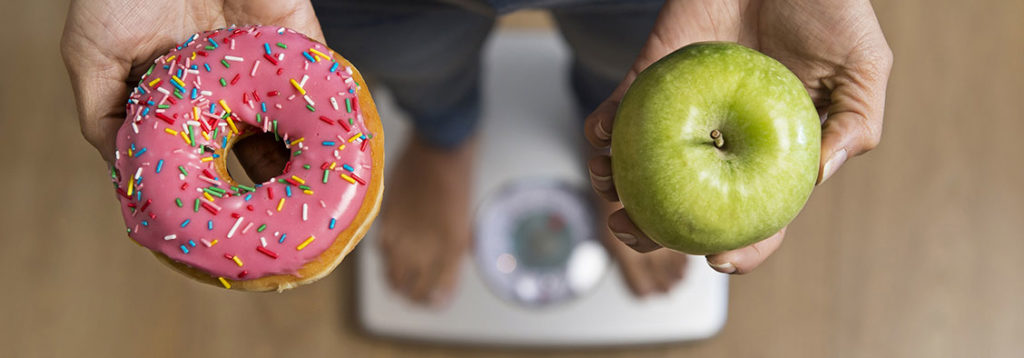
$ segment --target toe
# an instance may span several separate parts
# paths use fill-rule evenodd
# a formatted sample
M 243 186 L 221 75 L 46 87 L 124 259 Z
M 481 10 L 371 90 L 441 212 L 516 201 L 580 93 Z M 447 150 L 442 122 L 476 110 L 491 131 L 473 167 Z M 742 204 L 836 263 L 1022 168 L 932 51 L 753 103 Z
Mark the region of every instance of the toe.
M 412 298 L 414 290 L 420 279 L 421 272 L 417 267 L 407 266 L 400 271 L 400 275 L 398 279 L 399 286 L 398 287 L 398 291 L 403 295 L 407 297 Z
M 651 280 L 654 284 L 655 292 L 660 293 L 666 293 L 672 286 L 674 282 L 665 271 L 665 270 L 661 261 L 649 256 L 644 256 L 644 267 L 647 276 L 651 278 Z
M 394 291 L 399 291 L 401 274 L 398 268 L 394 267 L 394 265 L 389 265 L 386 269 L 387 282 L 390 288 Z
M 440 307 L 449 304 L 452 298 L 458 280 L 462 255 L 453 254 L 449 255 L 439 268 L 435 286 L 429 294 L 428 299 L 431 305 Z
M 681 280 L 685 277 L 688 259 L 684 254 L 677 254 L 673 259 L 670 266 L 669 270 L 669 275 L 676 280 Z
M 415 279 L 408 288 L 407 294 L 410 299 L 418 303 L 429 303 L 429 295 L 436 286 L 437 278 L 437 272 L 436 267 L 417 267 L 416 270 L 417 274 Z
M 629 288 L 636 297 L 643 297 L 656 291 L 656 283 L 646 270 L 646 263 L 642 256 L 634 252 L 627 251 L 623 251 L 621 255 L 616 255 L 617 260 L 626 283 Z M 620 243 L 614 243 L 612 244 L 623 245 Z M 629 250 L 627 247 L 622 250 Z

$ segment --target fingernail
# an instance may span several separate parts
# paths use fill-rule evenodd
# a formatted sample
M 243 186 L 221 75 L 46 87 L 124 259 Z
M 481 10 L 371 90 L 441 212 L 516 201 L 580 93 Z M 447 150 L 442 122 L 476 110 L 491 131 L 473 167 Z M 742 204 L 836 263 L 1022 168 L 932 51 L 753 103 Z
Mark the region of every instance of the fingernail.
M 830 159 L 826 163 L 823 169 L 823 174 L 821 180 L 817 183 L 819 184 L 823 183 L 835 173 L 840 166 L 844 163 L 847 158 L 847 152 L 845 148 L 834 153 Z
M 628 233 L 625 233 L 613 232 L 614 236 L 615 236 L 622 242 L 627 245 L 633 245 L 637 243 L 638 242 L 637 238 L 633 235 Z
M 611 176 L 602 176 L 598 175 L 591 170 L 588 169 L 590 176 L 593 180 L 604 182 L 611 180 Z
M 605 130 L 602 125 L 600 121 L 598 121 L 595 126 L 595 133 L 599 139 L 606 140 L 610 138 L 610 133 Z
M 708 261 L 709 266 L 715 270 L 721 273 L 730 274 L 736 272 L 736 269 L 731 262 L 727 262 L 719 264 L 715 264 Z

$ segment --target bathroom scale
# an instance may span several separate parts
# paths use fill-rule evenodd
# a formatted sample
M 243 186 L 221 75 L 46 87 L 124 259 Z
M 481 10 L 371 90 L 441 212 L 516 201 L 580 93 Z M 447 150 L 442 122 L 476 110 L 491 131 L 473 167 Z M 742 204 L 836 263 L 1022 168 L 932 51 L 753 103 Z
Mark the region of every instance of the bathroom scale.
M 648 344 L 709 338 L 721 329 L 727 316 L 728 276 L 711 270 L 701 256 L 690 256 L 685 278 L 667 294 L 638 299 L 631 294 L 614 262 L 596 239 L 598 234 L 582 149 L 582 114 L 576 113 L 568 82 L 569 52 L 557 33 L 539 31 L 497 30 L 484 48 L 483 113 L 478 129 L 481 135 L 473 188 L 473 244 L 463 259 L 458 285 L 448 305 L 440 308 L 421 307 L 392 292 L 386 280 L 386 270 L 372 229 L 357 250 L 357 313 L 362 326 L 370 334 L 401 339 L 479 345 L 526 346 L 604 346 Z M 383 91 L 378 102 L 387 138 L 386 149 L 392 158 L 399 153 L 409 133 L 408 123 Z

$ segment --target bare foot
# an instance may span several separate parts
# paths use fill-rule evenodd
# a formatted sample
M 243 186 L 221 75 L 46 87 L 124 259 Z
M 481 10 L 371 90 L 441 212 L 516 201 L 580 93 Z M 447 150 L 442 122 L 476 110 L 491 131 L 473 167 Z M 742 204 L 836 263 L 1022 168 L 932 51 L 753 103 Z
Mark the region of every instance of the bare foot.
M 469 140 L 458 148 L 440 149 L 428 145 L 418 138 L 413 138 L 406 147 L 397 164 L 387 186 L 380 218 L 380 242 L 387 268 L 389 282 L 395 291 L 418 303 L 441 306 L 449 301 L 457 279 L 462 258 L 468 248 L 470 237 L 469 201 L 472 163 L 475 151 L 475 140 Z
M 601 234 L 601 240 L 611 256 L 617 261 L 627 284 L 635 296 L 640 297 L 655 293 L 666 293 L 684 278 L 687 260 L 687 255 L 667 249 L 661 249 L 645 253 L 640 253 L 624 244 L 618 239 L 614 237 L 607 225 L 607 217 L 623 207 L 619 202 L 611 202 L 599 197 L 595 194 L 597 232 Z M 587 154 L 594 154 L 593 149 L 588 147 Z
M 684 278 L 687 260 L 687 256 L 681 253 L 666 249 L 661 249 L 646 253 L 639 253 L 624 244 L 613 236 L 606 224 L 606 218 L 615 211 L 621 208 L 620 204 L 597 199 L 599 230 L 603 235 L 601 239 L 612 257 L 617 261 L 626 282 L 635 296 L 640 297 L 655 293 L 666 293 Z

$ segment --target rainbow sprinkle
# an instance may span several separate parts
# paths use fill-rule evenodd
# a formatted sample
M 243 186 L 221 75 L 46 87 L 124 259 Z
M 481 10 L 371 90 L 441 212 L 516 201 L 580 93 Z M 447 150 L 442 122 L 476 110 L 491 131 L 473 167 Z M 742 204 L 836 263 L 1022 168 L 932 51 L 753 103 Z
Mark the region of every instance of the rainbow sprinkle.
M 373 163 L 365 148 L 371 138 L 362 120 L 356 82 L 351 67 L 335 61 L 330 50 L 284 28 L 252 26 L 217 30 L 191 36 L 148 69 L 130 95 L 124 129 L 118 133 L 118 143 L 128 143 L 128 148 L 118 148 L 111 176 L 124 211 L 128 235 L 143 245 L 189 265 L 221 255 L 214 265 L 191 265 L 195 267 L 213 267 L 207 272 L 229 290 L 232 285 L 228 278 L 251 279 L 295 270 L 292 250 L 324 250 L 334 241 L 315 238 L 335 236 L 327 231 L 349 226 L 337 213 L 358 209 L 361 202 L 330 202 L 351 185 L 365 185 Z M 285 171 L 273 180 L 253 186 L 237 185 L 229 178 L 219 178 L 228 148 L 239 138 L 260 132 L 271 133 L 292 151 Z M 285 230 L 306 240 L 286 244 Z M 168 244 L 157 246 L 147 241 L 150 236 Z M 346 183 L 328 180 L 335 171 Z

